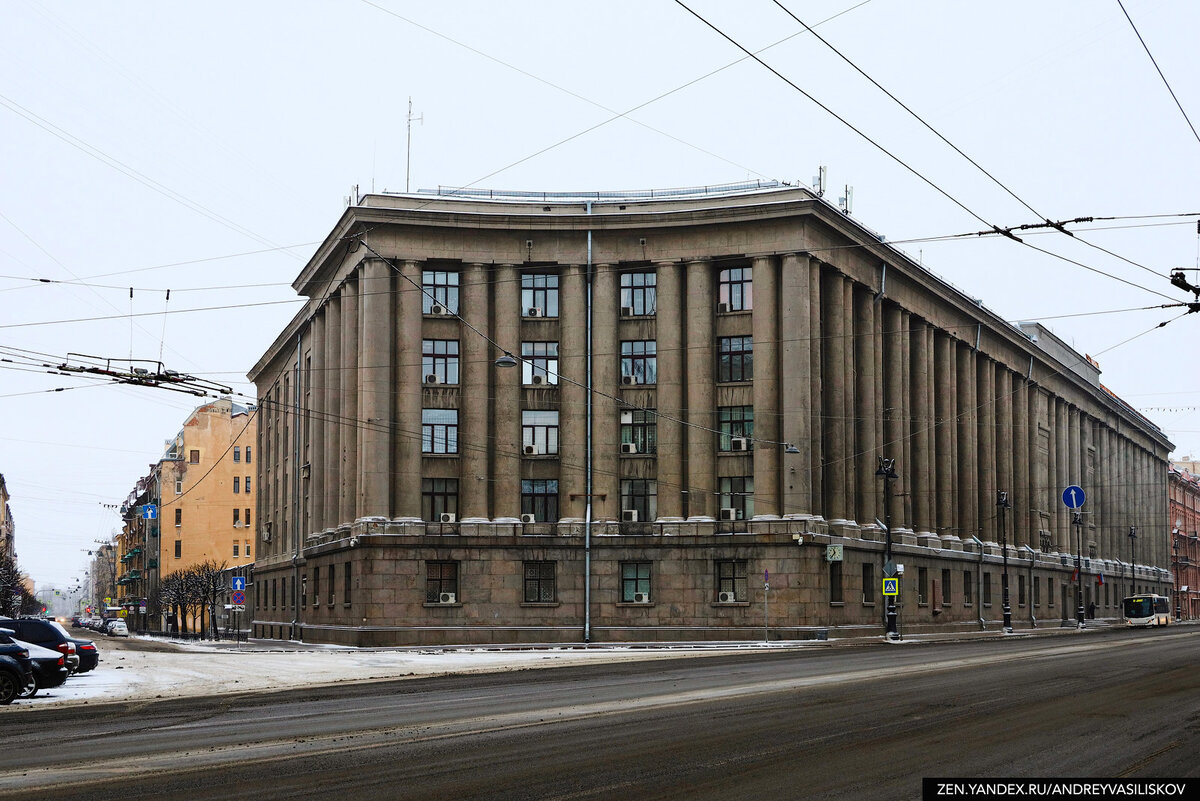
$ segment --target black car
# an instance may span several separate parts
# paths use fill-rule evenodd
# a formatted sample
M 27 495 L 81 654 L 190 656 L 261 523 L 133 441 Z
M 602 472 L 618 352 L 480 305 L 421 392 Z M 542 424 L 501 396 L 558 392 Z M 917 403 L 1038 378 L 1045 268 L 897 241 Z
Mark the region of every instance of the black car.
M 41 689 L 48 689 L 57 687 L 64 683 L 70 674 L 66 664 L 66 658 L 61 652 L 29 643 L 14 639 L 14 643 L 27 648 L 33 669 L 34 686 L 28 688 L 18 696 L 23 698 L 32 697 Z
M 0 628 L 0 705 L 7 705 L 20 695 L 29 692 L 30 688 L 36 687 L 33 671 L 28 649 L 13 642 L 11 630 Z
M 35 618 L 0 618 L 0 627 L 12 630 L 16 639 L 61 652 L 66 659 L 68 669 L 73 672 L 78 668 L 79 660 L 75 644 L 65 629 L 55 621 Z
M 72 637 L 70 641 L 75 644 L 79 661 L 76 673 L 84 673 L 93 669 L 98 665 L 99 659 L 98 650 L 94 643 L 94 641 Z

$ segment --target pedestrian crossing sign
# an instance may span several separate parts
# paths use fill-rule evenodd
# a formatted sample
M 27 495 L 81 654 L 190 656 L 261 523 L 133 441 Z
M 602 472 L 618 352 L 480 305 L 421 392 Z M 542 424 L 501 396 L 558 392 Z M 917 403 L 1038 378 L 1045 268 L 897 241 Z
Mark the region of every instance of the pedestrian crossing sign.
M 882 584 L 882 594 L 886 596 L 895 596 L 899 594 L 899 578 L 884 578 Z

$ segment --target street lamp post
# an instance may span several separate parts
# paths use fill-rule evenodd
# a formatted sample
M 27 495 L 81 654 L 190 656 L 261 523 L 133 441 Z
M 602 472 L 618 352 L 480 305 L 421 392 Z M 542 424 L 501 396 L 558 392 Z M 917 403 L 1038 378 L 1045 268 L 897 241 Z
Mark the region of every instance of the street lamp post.
M 1179 530 L 1177 526 L 1173 531 L 1172 541 L 1173 553 L 1173 580 L 1176 604 L 1175 607 L 1175 616 L 1178 623 L 1181 619 L 1181 598 L 1179 578 L 1179 557 L 1178 553 L 1179 537 Z
M 1082 574 L 1082 514 L 1075 510 L 1072 514 L 1074 524 L 1077 530 L 1077 547 L 1075 563 L 1076 595 L 1077 604 L 1076 613 L 1077 628 L 1081 629 L 1085 628 L 1085 612 L 1083 603 Z
M 1002 593 L 1003 629 L 1004 633 L 1013 633 L 1012 624 L 1009 585 L 1007 541 L 1006 534 L 1006 511 L 1011 505 L 1007 491 L 997 491 L 997 504 L 999 511 L 999 515 L 1003 564 L 1002 575 Z
M 875 475 L 883 479 L 884 499 L 885 557 L 884 574 L 885 578 L 890 578 L 894 576 L 895 568 L 892 557 L 891 509 L 892 483 L 899 478 L 895 471 L 895 460 L 879 457 L 877 469 Z M 885 599 L 886 609 L 885 634 L 888 639 L 895 639 L 898 635 L 896 603 L 894 595 L 886 595 Z
M 1137 537 L 1137 531 L 1136 526 L 1130 526 L 1128 535 L 1129 537 L 1131 550 L 1130 569 L 1130 595 L 1136 595 L 1137 593 L 1135 582 L 1136 581 L 1135 562 L 1135 545 Z

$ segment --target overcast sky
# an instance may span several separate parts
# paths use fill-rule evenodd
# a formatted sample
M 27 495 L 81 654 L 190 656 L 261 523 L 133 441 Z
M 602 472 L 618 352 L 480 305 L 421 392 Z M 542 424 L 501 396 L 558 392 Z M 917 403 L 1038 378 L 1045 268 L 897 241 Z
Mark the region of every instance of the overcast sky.
M 810 184 L 820 165 L 827 166 L 831 200 L 853 185 L 853 217 L 894 242 L 1077 217 L 1120 218 L 1070 226 L 1079 238 L 1044 232 L 1022 235 L 1026 242 L 1080 263 L 1076 265 L 997 236 L 897 244 L 932 271 L 1009 320 L 1041 319 L 1070 344 L 1100 361 L 1104 384 L 1164 429 L 1180 455 L 1200 454 L 1195 316 L 1176 319 L 1183 309 L 1148 308 L 1193 299 L 1168 284 L 1169 270 L 1199 267 L 1200 144 L 1117 1 L 979 3 L 884 0 L 788 0 L 782 4 L 994 177 L 989 179 L 769 0 L 686 0 L 694 11 L 772 67 L 893 155 L 888 155 L 768 70 L 743 52 L 673 0 L 607 2 L 216 2 L 200 3 L 5 2 L 0 11 L 0 345 L 0 385 L 0 467 L 11 493 L 20 565 L 42 586 L 83 577 L 88 549 L 120 527 L 113 505 L 121 502 L 202 398 L 29 371 L 21 356 L 59 365 L 73 354 L 156 361 L 254 397 L 244 375 L 299 307 L 289 283 L 336 221 L 352 188 L 403 191 L 406 183 L 406 122 L 412 97 L 411 188 L 469 185 L 493 189 L 606 190 L 677 187 L 763 178 Z M 1125 7 L 1185 112 L 1200 125 L 1200 79 L 1194 33 L 1200 26 L 1200 3 L 1124 0 Z

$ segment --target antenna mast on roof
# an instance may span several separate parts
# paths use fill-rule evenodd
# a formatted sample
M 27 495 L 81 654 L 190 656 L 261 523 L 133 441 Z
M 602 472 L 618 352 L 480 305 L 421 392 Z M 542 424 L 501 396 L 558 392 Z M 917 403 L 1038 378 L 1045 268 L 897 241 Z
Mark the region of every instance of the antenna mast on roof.
M 423 123 L 423 114 L 418 117 L 413 117 L 412 104 L 412 100 L 410 95 L 408 102 L 407 123 L 407 141 L 406 164 L 406 180 L 405 191 L 407 194 L 410 190 L 410 184 L 409 179 L 411 167 L 411 123 L 415 120 Z

